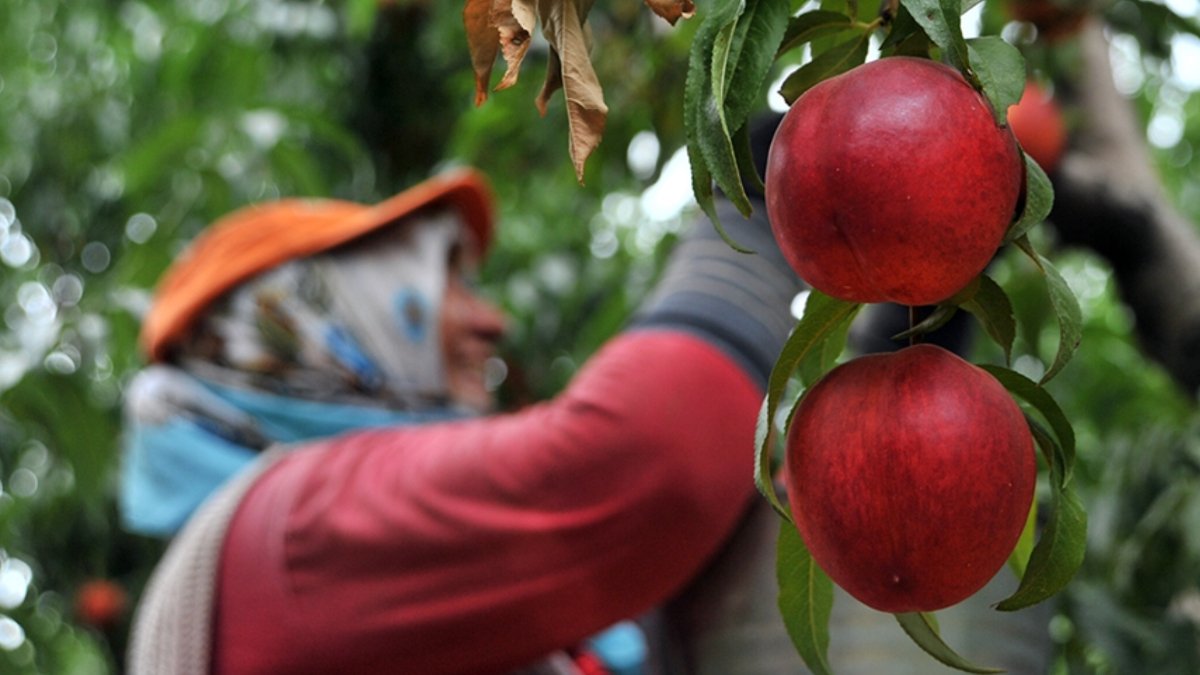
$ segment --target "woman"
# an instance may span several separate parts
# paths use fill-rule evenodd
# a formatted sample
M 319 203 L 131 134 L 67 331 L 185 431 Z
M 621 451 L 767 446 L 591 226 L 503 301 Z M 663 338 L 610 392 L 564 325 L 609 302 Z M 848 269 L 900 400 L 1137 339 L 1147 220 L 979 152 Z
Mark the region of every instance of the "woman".
M 513 414 L 481 416 L 493 403 L 484 379 L 504 318 L 470 290 L 469 277 L 492 237 L 491 197 L 479 175 L 463 172 L 437 177 L 372 208 L 337 202 L 286 201 L 244 209 L 217 223 L 169 270 L 143 327 L 143 345 L 153 364 L 131 390 L 125 519 L 135 529 L 169 535 L 185 521 L 139 608 L 130 659 L 132 673 L 502 673 L 528 666 L 546 672 L 577 672 L 590 667 L 588 636 L 661 604 L 696 576 L 736 527 L 752 498 L 753 431 L 767 375 L 791 324 L 789 305 L 799 288 L 761 217 L 749 221 L 722 205 L 725 228 L 759 255 L 738 254 L 702 225 L 677 247 L 663 279 L 627 329 L 605 344 L 559 397 Z

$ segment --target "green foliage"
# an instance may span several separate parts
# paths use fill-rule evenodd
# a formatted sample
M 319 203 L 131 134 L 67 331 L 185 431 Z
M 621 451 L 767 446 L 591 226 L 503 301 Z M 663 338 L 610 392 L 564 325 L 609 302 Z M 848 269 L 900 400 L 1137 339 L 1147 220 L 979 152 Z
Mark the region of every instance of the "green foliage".
M 867 55 L 870 37 L 870 31 L 862 29 L 846 40 L 823 52 L 788 76 L 781 87 L 780 92 L 785 101 L 792 102 L 821 81 L 846 72 L 863 63 Z
M 965 672 L 978 673 L 997 673 L 1005 671 L 998 669 L 978 666 L 962 658 L 941 639 L 936 622 L 932 614 L 919 612 L 895 614 L 898 623 L 914 642 L 934 658 L 948 666 Z
M 1006 124 L 1008 108 L 1019 101 L 1024 91 L 1026 82 L 1024 59 L 1018 49 L 998 36 L 985 36 L 966 40 L 967 49 L 974 72 L 978 79 L 982 90 L 987 96 L 998 124 Z
M 598 3 L 592 11 L 596 67 L 612 114 L 581 189 L 566 161 L 567 134 L 560 95 L 544 120 L 532 105 L 541 78 L 529 75 L 476 110 L 458 3 L 398 3 L 381 13 L 376 1 L 155 2 L 38 0 L 0 4 L 0 289 L 5 318 L 0 333 L 0 558 L 28 564 L 33 576 L 23 601 L 0 612 L 21 626 L 27 640 L 14 650 L 0 649 L 0 673 L 119 673 L 126 624 L 105 630 L 80 625 L 72 608 L 74 589 L 94 576 L 115 579 L 136 595 L 162 545 L 123 533 L 114 506 L 122 386 L 141 361 L 135 345 L 139 314 L 155 281 L 186 240 L 215 218 L 243 204 L 280 195 L 318 195 L 370 201 L 389 195 L 444 164 L 474 163 L 494 179 L 503 225 L 483 278 L 512 316 L 506 397 L 514 406 L 551 395 L 627 316 L 655 279 L 682 216 L 651 217 L 641 192 L 659 176 L 671 150 L 687 141 L 701 206 L 709 206 L 712 179 L 733 196 L 748 173 L 742 134 L 747 116 L 765 104 L 766 80 L 786 64 L 800 66 L 783 84 L 786 99 L 864 60 L 880 28 L 879 3 L 826 0 L 815 10 L 772 0 L 700 4 L 698 16 L 668 31 L 638 3 Z M 1065 588 L 1059 630 L 1065 670 L 1180 673 L 1197 671 L 1196 570 L 1200 564 L 1197 416 L 1190 399 L 1139 352 L 1131 322 L 1100 262 L 1075 254 L 1019 255 L 1009 250 L 962 307 L 979 318 L 992 340 L 978 343 L 978 360 L 1009 363 L 1059 403 L 1079 442 L 1071 483 L 1092 515 L 1087 554 L 1076 581 Z M 1110 22 L 1139 48 L 1137 101 L 1144 116 L 1180 121 L 1181 138 L 1155 148 L 1166 188 L 1191 217 L 1200 218 L 1200 163 L 1191 161 L 1200 140 L 1200 99 L 1174 81 L 1163 63 L 1177 34 L 1197 34 L 1195 20 L 1154 2 L 1122 0 L 1105 9 Z M 960 42 L 955 2 L 903 2 L 880 44 L 882 54 L 938 55 L 971 68 L 999 114 L 1014 94 L 1018 71 L 1007 47 L 993 40 Z M 769 437 L 793 374 L 809 385 L 836 361 L 855 310 L 814 297 L 773 378 L 758 433 L 756 480 L 773 494 Z M 1010 234 L 1049 247 L 1036 226 L 1050 209 L 1049 182 L 1033 167 L 1025 213 Z M 1026 29 L 1007 30 L 1035 73 L 1063 68 L 1070 56 L 1030 41 Z M 654 138 L 660 152 L 634 173 L 626 154 L 638 134 Z M 985 4 L 984 34 L 997 35 L 1008 21 L 1000 2 Z M 1068 499 L 1049 519 L 1065 532 L 1077 509 Z M 808 642 L 820 650 L 821 615 L 814 612 Z M 524 70 L 544 68 L 547 54 L 533 49 Z M 1045 420 L 1060 449 L 1067 445 L 1061 425 Z M 1077 339 L 1087 345 L 1064 367 Z
M 807 666 L 815 675 L 827 675 L 831 672 L 827 659 L 829 640 L 829 623 L 833 602 L 833 583 L 814 561 L 793 523 L 783 519 L 780 524 L 780 531 L 777 547 L 777 576 L 779 587 L 778 602 L 781 614 L 791 640 Z
M 961 17 L 963 6 L 962 0 L 901 0 L 901 4 L 908 12 L 929 38 L 944 54 L 947 62 L 963 72 L 969 80 L 973 80 L 969 55 L 961 28 Z
M 1011 302 L 1008 296 L 999 285 L 985 273 L 978 278 L 979 284 L 975 292 L 963 300 L 961 307 L 975 316 L 988 336 L 1003 349 L 1005 363 L 1010 363 L 1013 343 L 1016 335 L 1016 323 Z
M 0 610 L 22 627 L 27 641 L 13 650 L 0 649 L 0 671 L 7 673 L 119 672 L 128 614 L 112 628 L 81 627 L 73 610 L 74 592 L 88 578 L 110 578 L 135 595 L 162 546 L 121 531 L 114 502 L 122 384 L 140 359 L 133 345 L 138 313 L 149 288 L 183 241 L 212 219 L 242 203 L 283 193 L 369 197 L 374 171 L 362 143 L 341 120 L 349 97 L 330 95 L 350 80 L 355 59 L 338 33 L 339 18 L 329 7 L 269 5 L 261 11 L 227 4 L 46 2 L 4 4 L 0 11 L 0 116 L 0 203 L 6 212 L 0 232 L 6 271 L 0 278 L 6 321 L 0 332 L 0 522 L 0 556 L 27 562 L 33 574 L 22 604 Z
M 611 8 L 595 32 L 606 48 L 596 67 L 609 86 L 606 93 L 615 114 L 592 162 L 587 189 L 581 189 L 561 161 L 567 142 L 558 96 L 544 121 L 531 103 L 540 83 L 535 75 L 476 111 L 459 7 L 446 3 L 398 3 L 382 11 L 374 0 L 337 4 L 317 2 L 123 2 L 42 0 L 0 4 L 0 258 L 4 321 L 0 329 L 0 569 L 6 556 L 32 570 L 25 597 L 16 607 L 0 606 L 0 621 L 13 620 L 25 634 L 21 647 L 0 650 L 0 673 L 120 673 L 129 616 L 105 629 L 81 625 L 73 607 L 75 590 L 90 578 L 113 579 L 136 597 L 163 544 L 124 533 L 115 507 L 122 387 L 143 361 L 135 345 L 140 313 L 156 280 L 187 240 L 213 220 L 243 204 L 284 195 L 329 196 L 367 202 L 384 198 L 447 164 L 474 163 L 494 179 L 503 225 L 483 280 L 496 279 L 512 318 L 505 397 L 516 406 L 559 390 L 583 360 L 623 323 L 656 276 L 685 214 L 647 216 L 638 194 L 654 181 L 684 132 L 677 117 L 689 27 L 662 40 L 652 18 L 638 7 Z M 637 133 L 659 149 L 633 175 L 625 153 Z M 544 52 L 529 56 L 544 65 Z
M 783 32 L 787 6 L 780 0 L 756 0 L 746 3 L 735 0 L 725 0 L 713 7 L 699 28 L 692 46 L 685 90 L 684 113 L 688 134 L 688 156 L 693 176 L 693 191 L 699 204 L 729 244 L 739 251 L 749 252 L 726 236 L 715 210 L 711 183 L 713 179 L 743 214 L 748 216 L 752 208 L 741 178 L 741 168 L 733 142 L 733 132 L 741 129 L 762 85 Z M 751 43 L 746 42 L 747 33 L 755 37 Z
M 774 509 L 789 523 L 792 519 L 786 507 L 776 494 L 773 479 L 774 474 L 773 449 L 777 433 L 776 414 L 792 375 L 810 359 L 827 359 L 832 353 L 824 348 L 831 337 L 845 339 L 845 330 L 862 305 L 834 299 L 813 290 L 808 297 L 803 317 L 792 330 L 769 376 L 767 391 L 756 428 L 756 459 L 755 484 Z
M 1052 625 L 1052 635 L 1062 644 L 1057 672 L 1195 672 L 1198 638 L 1195 623 L 1178 609 L 1185 605 L 1198 561 L 1185 543 L 1197 532 L 1183 514 L 1188 511 L 1171 506 L 1174 495 L 1195 490 L 1196 472 L 1189 455 L 1200 421 L 1193 403 L 1171 382 L 1168 375 L 1139 352 L 1132 324 L 1104 265 L 1086 253 L 1057 254 L 1056 264 L 1079 298 L 1082 311 L 1082 345 L 1071 365 L 1045 386 L 1072 424 L 1078 442 L 1071 483 L 1088 515 L 1087 550 L 1078 573 L 1057 598 L 1060 613 Z M 1055 350 L 1059 331 L 1040 275 L 1027 257 L 1014 251 L 1003 257 L 993 271 L 1013 297 L 1021 330 L 1014 349 L 1014 366 L 1030 378 L 1039 378 L 1045 354 Z M 986 340 L 978 343 L 980 359 L 996 358 L 996 346 Z M 1135 529 L 1142 533 L 1135 544 L 1125 546 Z
M 1189 673 L 1200 667 L 1200 636 L 1197 632 L 1197 582 L 1195 571 L 1200 563 L 1200 448 L 1197 443 L 1199 428 L 1194 422 L 1178 428 L 1155 422 L 1112 438 L 1105 444 L 1103 462 L 1097 462 L 1097 474 L 1084 491 L 1093 524 L 1087 555 L 1078 580 L 1067 587 L 1059 627 L 1064 645 L 1064 666 L 1071 672 L 1122 672 Z
M 1024 195 L 1024 201 L 1021 213 L 1011 226 L 1006 236 L 1006 241 L 1013 241 L 1028 233 L 1031 228 L 1043 222 L 1049 215 L 1053 206 L 1053 189 L 1049 179 L 1040 166 L 1029 155 L 1022 153 L 1026 174 L 1026 187 Z

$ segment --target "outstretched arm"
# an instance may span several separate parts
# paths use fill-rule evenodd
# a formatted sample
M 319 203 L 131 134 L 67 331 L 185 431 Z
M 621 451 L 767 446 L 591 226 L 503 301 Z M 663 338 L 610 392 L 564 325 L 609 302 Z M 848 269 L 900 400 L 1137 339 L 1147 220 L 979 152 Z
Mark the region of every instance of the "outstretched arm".
M 684 585 L 727 539 L 752 496 L 753 437 L 762 385 L 790 324 L 787 307 L 798 283 L 776 257 L 766 224 L 727 214 L 726 227 L 764 253 L 753 257 L 731 251 L 707 227 L 680 246 L 657 292 L 628 329 L 593 358 L 559 398 L 516 414 L 470 422 L 356 434 L 294 452 L 269 471 L 247 495 L 232 523 L 222 559 L 217 626 L 217 672 L 382 672 L 400 662 L 413 673 L 502 673 L 647 609 Z

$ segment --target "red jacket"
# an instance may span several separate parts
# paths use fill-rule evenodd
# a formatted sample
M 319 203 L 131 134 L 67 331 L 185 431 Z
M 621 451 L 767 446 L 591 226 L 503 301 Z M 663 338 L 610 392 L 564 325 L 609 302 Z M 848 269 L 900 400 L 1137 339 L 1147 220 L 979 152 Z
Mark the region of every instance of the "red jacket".
M 682 333 L 644 330 L 626 333 L 607 344 L 557 399 L 517 413 L 464 422 L 357 433 L 295 450 L 264 474 L 239 505 L 222 552 L 216 613 L 214 672 L 219 675 L 272 674 L 500 674 L 581 640 L 616 621 L 642 613 L 679 590 L 723 543 L 753 495 L 754 428 L 762 393 L 741 368 L 709 343 Z

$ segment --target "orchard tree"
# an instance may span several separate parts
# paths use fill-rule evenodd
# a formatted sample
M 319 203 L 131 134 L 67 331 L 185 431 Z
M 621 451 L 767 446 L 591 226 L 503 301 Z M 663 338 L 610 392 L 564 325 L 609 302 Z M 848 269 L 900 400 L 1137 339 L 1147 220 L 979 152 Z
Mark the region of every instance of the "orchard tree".
M 938 321 L 970 318 L 984 327 L 971 359 L 1011 393 L 1037 426 L 1016 427 L 1052 451 L 1039 478 L 1040 513 L 1069 521 L 1073 486 L 1089 510 L 1087 556 L 1072 581 L 1053 597 L 1059 666 L 1079 672 L 1197 672 L 1199 639 L 1200 487 L 1195 349 L 1200 166 L 1189 159 L 1200 138 L 1200 86 L 1178 60 L 1198 32 L 1186 2 L 1014 0 L 911 3 L 738 1 L 573 2 L 441 3 L 424 0 L 72 0 L 0 4 L 0 300 L 0 673 L 120 673 L 128 614 L 162 545 L 122 531 L 115 504 L 121 393 L 141 361 L 133 338 L 148 291 L 181 246 L 207 223 L 238 206 L 279 195 L 330 195 L 367 202 L 388 196 L 445 163 L 474 163 L 493 177 L 503 221 L 483 286 L 498 289 L 513 320 L 503 395 L 513 405 L 552 394 L 629 314 L 652 283 L 678 228 L 696 206 L 711 211 L 718 192 L 746 208 L 739 186 L 759 188 L 746 143 L 749 123 L 772 102 L 777 110 L 866 62 L 915 57 L 943 63 L 983 97 L 996 118 L 1030 80 L 1061 107 L 1067 140 L 1059 158 L 1043 161 L 1041 138 L 1053 150 L 1058 131 L 1023 134 L 1014 108 L 1007 121 L 1054 187 L 1048 228 L 1037 223 L 1052 195 L 1030 167 L 1020 216 L 1005 218 L 1004 245 L 983 276 L 893 330 L 918 343 Z M 890 317 L 874 299 L 841 298 L 815 291 L 777 368 L 754 460 L 765 493 L 786 462 L 786 422 L 797 392 L 834 379 L 850 329 Z M 822 644 L 821 621 L 797 622 L 799 602 L 821 613 L 831 584 L 822 575 L 776 494 L 767 536 L 782 535 L 785 620 L 812 659 Z M 903 626 L 945 657 L 929 613 L 901 612 Z M 1041 595 L 1065 582 L 1072 566 L 1028 564 Z M 1074 354 L 1070 296 L 1056 280 L 1050 259 L 1079 295 L 1083 347 Z M 671 188 L 678 147 L 692 160 L 693 186 Z M 1033 531 L 1026 527 L 1008 564 L 1028 562 Z M 1074 470 L 1066 481 L 1072 434 L 1079 439 Z M 517 76 L 537 66 L 546 77 Z
M 953 667 L 979 672 L 941 641 L 931 611 L 957 602 L 982 587 L 1009 556 L 1022 574 L 1020 587 L 996 609 L 1010 611 L 1044 601 L 1063 589 L 1082 564 L 1086 546 L 1086 514 L 1071 484 L 1076 440 L 1071 423 L 1046 386 L 1072 359 L 1084 329 L 1079 302 L 1065 279 L 1033 243 L 1033 228 L 1051 215 L 1062 242 L 1086 245 L 1109 260 L 1148 352 L 1167 366 L 1183 389 L 1195 392 L 1196 317 L 1191 303 L 1163 289 L 1197 290 L 1196 228 L 1170 207 L 1152 170 L 1140 128 L 1116 93 L 1095 7 L 1030 0 L 1010 0 L 1004 10 L 1034 33 L 1028 44 L 1077 40 L 1073 79 L 1058 83 L 1084 116 L 1069 156 L 1063 159 L 1066 131 L 1059 103 L 1048 99 L 1018 47 L 1021 29 L 965 39 L 960 18 L 977 3 L 954 0 L 794 3 L 779 0 L 719 0 L 699 10 L 701 24 L 692 41 L 683 110 L 694 197 L 723 234 L 714 202 L 714 185 L 747 216 L 754 209 L 745 185 L 762 187 L 773 230 L 794 270 L 814 288 L 803 313 L 775 366 L 759 424 L 756 483 L 784 521 L 779 550 L 781 609 L 797 649 L 811 670 L 828 672 L 829 573 L 847 591 L 870 606 L 895 613 L 907 633 L 932 656 Z M 570 127 L 569 154 L 581 183 L 588 154 L 598 145 L 609 113 L 588 55 L 587 2 L 540 0 L 467 0 L 464 17 L 477 84 L 476 104 L 485 101 L 497 53 L 508 63 L 497 91 L 513 85 L 537 25 L 550 44 L 549 71 L 535 103 L 544 115 L 549 97 L 562 88 Z M 910 305 L 910 327 L 898 336 L 915 342 L 962 310 L 972 313 L 999 347 L 1007 365 L 961 373 L 914 346 L 893 357 L 861 357 L 830 371 L 844 347 L 848 327 L 864 302 Z M 1056 351 L 1033 379 L 1010 368 L 1017 331 L 1013 307 L 1004 289 L 983 271 L 1004 243 L 1024 253 L 1041 275 L 1058 330 Z M 775 64 L 799 62 L 778 89 L 790 108 L 771 145 L 764 187 L 749 146 L 749 119 Z M 784 417 L 789 510 L 775 492 L 777 414 L 790 379 L 804 369 L 808 387 Z M 1049 477 L 1049 515 L 1033 549 L 1017 544 L 1033 536 L 1031 454 L 1036 441 Z M 688 0 L 646 2 L 671 24 L 698 11 Z M 1166 17 L 1171 29 L 1197 33 L 1193 23 L 1158 6 L 1139 5 Z M 1011 393 L 975 412 L 958 407 L 960 401 L 992 400 L 1004 385 Z M 1017 128 L 1031 152 L 1018 150 L 1009 129 L 1010 108 L 1018 114 Z M 954 391 L 965 378 L 994 393 Z M 918 323 L 917 306 L 933 307 Z M 1013 396 L 1027 406 L 1021 419 Z M 1055 207 L 1056 186 L 1067 196 Z

